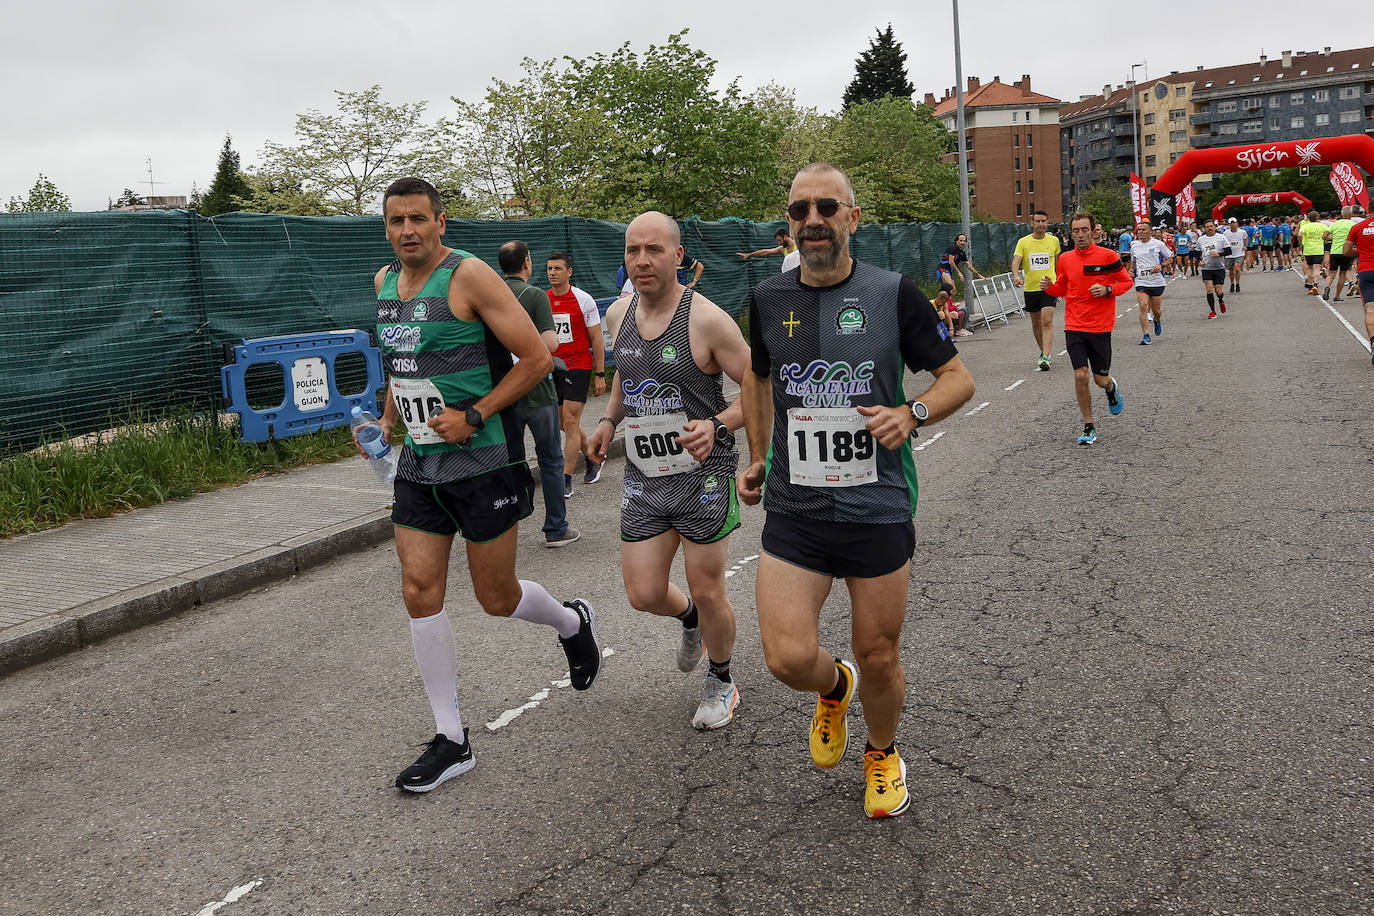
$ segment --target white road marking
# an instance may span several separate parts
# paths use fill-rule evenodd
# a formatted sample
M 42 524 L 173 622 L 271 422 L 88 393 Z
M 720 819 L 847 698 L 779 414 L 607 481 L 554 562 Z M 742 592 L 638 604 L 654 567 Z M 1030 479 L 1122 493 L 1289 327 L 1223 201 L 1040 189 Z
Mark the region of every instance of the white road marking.
M 1322 298 L 1321 302 L 1346 328 L 1357 340 L 1366 351 L 1371 351 L 1371 345 L 1367 339 L 1342 315 L 1334 308 L 1332 304 Z
M 223 899 L 206 905 L 197 912 L 196 916 L 210 916 L 224 907 L 241 899 L 264 882 L 259 879 L 233 888 Z
M 976 407 L 964 413 L 964 417 L 970 417 L 981 411 L 983 409 L 990 405 L 990 402 L 983 402 Z
M 551 687 L 545 687 L 530 697 L 528 701 L 519 707 L 507 710 L 490 722 L 485 723 L 485 727 L 490 731 L 495 731 L 509 724 L 525 712 L 538 707 L 550 695 L 551 689 L 561 689 L 572 685 L 570 677 L 565 677 L 550 682 Z M 603 659 L 615 654 L 615 649 L 607 647 L 602 650 Z
M 1011 385 L 1005 388 L 1004 391 L 1009 391 L 1013 390 L 1023 384 L 1027 379 L 1019 379 Z
M 1067 350 L 1065 349 L 1060 351 L 1057 355 L 1065 355 L 1067 354 Z
M 944 431 L 936 433 L 928 439 L 913 448 L 913 451 L 921 451 L 945 435 Z

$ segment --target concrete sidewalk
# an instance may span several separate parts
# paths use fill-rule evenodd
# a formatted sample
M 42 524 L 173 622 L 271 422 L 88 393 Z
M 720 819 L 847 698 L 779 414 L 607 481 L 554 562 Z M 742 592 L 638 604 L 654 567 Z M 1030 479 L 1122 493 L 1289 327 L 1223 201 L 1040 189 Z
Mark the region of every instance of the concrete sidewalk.
M 284 579 L 346 553 L 391 539 L 390 489 L 379 485 L 362 457 L 324 465 L 307 467 L 179 501 L 127 512 L 111 518 L 76 521 L 55 529 L 0 542 L 0 676 L 45 659 L 84 647 L 108 637 L 272 581 Z M 582 424 L 586 431 L 604 412 L 608 396 L 589 399 Z M 526 452 L 537 480 L 533 443 L 527 436 Z M 542 518 L 542 496 L 535 490 L 536 518 Z M 623 439 L 618 437 L 611 455 L 623 455 Z

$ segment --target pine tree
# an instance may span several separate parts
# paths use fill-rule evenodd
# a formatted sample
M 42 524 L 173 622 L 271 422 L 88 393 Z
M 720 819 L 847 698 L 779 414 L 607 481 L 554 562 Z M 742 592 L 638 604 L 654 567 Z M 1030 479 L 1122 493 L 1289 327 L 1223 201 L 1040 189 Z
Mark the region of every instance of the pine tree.
M 235 198 L 246 198 L 252 195 L 252 189 L 240 170 L 240 155 L 231 147 L 231 138 L 227 133 L 220 153 L 216 174 L 210 186 L 203 196 L 199 210 L 201 215 L 210 217 L 240 209 Z
M 911 98 L 915 90 L 908 78 L 905 66 L 907 55 L 895 40 L 890 22 L 885 31 L 878 31 L 877 36 L 857 60 L 855 77 L 844 93 L 843 102 L 845 109 L 858 102 L 876 101 L 886 96 Z

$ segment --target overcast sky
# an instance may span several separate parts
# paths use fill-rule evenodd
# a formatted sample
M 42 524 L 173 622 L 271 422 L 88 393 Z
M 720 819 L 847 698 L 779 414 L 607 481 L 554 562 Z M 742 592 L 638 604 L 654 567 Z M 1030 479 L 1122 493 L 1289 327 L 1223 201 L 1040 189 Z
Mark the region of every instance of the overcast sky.
M 522 56 L 544 59 L 612 50 L 627 40 L 639 51 L 686 26 L 689 44 L 716 59 L 720 84 L 738 76 L 746 91 L 771 81 L 793 88 L 802 104 L 836 110 L 859 55 L 889 20 L 908 57 L 908 73 L 918 93 L 941 94 L 954 83 L 952 3 L 935 0 L 763 3 L 708 1 L 649 4 L 532 0 L 515 3 L 348 0 L 240 0 L 234 3 L 51 0 L 42 4 L 4 0 L 5 51 L 0 57 L 0 124 L 0 202 L 27 192 L 41 171 L 81 209 L 102 209 L 127 186 L 146 196 L 150 157 L 157 194 L 189 194 L 193 182 L 206 189 L 226 131 L 248 167 L 257 162 L 265 140 L 292 143 L 295 114 L 310 109 L 333 110 L 334 90 L 359 90 L 378 83 L 389 102 L 428 100 L 428 119 L 452 113 L 451 97 L 479 99 L 491 78 L 517 79 Z M 1333 18 L 1329 5 L 1260 0 L 1220 6 L 1218 15 L 1200 19 L 1188 5 L 962 0 L 960 5 L 964 75 L 1010 82 L 1029 72 L 1035 90 L 1069 101 L 1126 80 L 1132 63 L 1147 62 L 1149 74 L 1244 62 L 1285 51 L 1374 44 L 1354 6 Z

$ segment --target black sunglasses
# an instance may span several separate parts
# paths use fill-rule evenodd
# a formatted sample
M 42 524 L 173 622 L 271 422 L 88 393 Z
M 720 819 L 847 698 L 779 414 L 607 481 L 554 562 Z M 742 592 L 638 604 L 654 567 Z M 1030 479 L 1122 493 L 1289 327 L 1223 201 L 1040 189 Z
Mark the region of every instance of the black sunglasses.
M 840 206 L 853 206 L 831 198 L 821 198 L 814 202 L 817 213 L 823 218 L 829 218 L 834 216 Z M 805 220 L 809 213 L 812 205 L 810 201 L 801 200 L 790 202 L 787 208 L 787 213 L 790 219 L 797 222 Z

